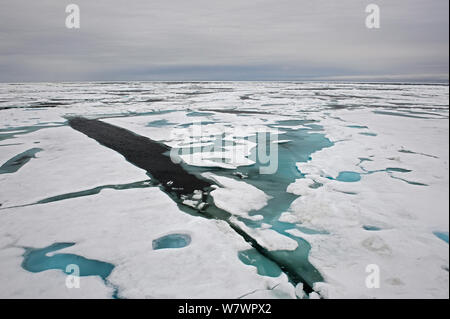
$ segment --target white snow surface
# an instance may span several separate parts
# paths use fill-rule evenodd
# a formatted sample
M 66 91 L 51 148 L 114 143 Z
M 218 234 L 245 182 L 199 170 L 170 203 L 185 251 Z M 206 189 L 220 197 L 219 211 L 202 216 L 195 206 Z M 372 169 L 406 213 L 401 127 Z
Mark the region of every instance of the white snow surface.
M 117 125 L 179 149 L 190 147 L 210 147 L 215 141 L 214 135 L 224 133 L 220 141 L 228 141 L 219 152 L 202 151 L 191 157 L 182 154 L 180 158 L 188 165 L 231 169 L 254 164 L 248 156 L 256 145 L 245 139 L 262 130 L 305 128 L 301 125 L 276 124 L 280 120 L 313 120 L 324 129 L 322 133 L 335 144 L 313 154 L 308 162 L 298 162 L 297 167 L 306 176 L 288 186 L 287 191 L 299 196 L 278 219 L 299 226 L 286 232 L 301 237 L 311 244 L 309 259 L 326 281 L 315 283 L 311 298 L 449 298 L 449 244 L 433 235 L 434 231 L 449 232 L 449 156 L 448 85 L 264 82 L 156 83 L 148 82 L 94 83 L 52 83 L 0 84 L 0 165 L 30 148 L 42 148 L 35 156 L 15 173 L 0 175 L 0 298 L 110 298 L 114 290 L 97 276 L 81 277 L 81 289 L 67 289 L 64 283 L 66 276 L 60 269 L 33 273 L 22 269 L 24 246 L 40 248 L 59 242 L 73 242 L 77 244 L 60 251 L 115 264 L 115 268 L 108 279 L 122 298 L 292 298 L 303 293 L 300 286 L 295 289 L 283 274 L 276 278 L 257 275 L 256 268 L 239 262 L 238 252 L 251 247 L 224 222 L 194 217 L 182 212 L 173 201 L 158 188 L 115 190 L 106 189 L 95 195 L 62 200 L 45 204 L 20 207 L 50 197 L 106 185 L 125 184 L 149 179 L 146 172 L 130 164 L 120 155 L 65 125 L 67 116 L 81 115 Z M 220 186 L 211 193 L 217 205 L 234 215 L 233 220 L 269 250 L 296 249 L 295 241 L 276 232 L 267 224 L 252 229 L 237 221 L 236 217 L 261 219 L 248 213 L 267 205 L 268 195 L 244 181 L 208 173 Z M 152 250 L 152 240 L 171 233 L 189 234 L 192 240 L 188 246 L 181 248 Z M 366 288 L 366 266 L 376 264 L 380 270 L 380 288 Z M 355 182 L 341 182 L 334 179 L 343 171 L 360 172 L 362 180 Z M 200 135 L 191 128 L 201 119 L 203 129 Z M 291 145 L 288 141 L 278 136 L 279 147 Z M 62 106 L 46 107 L 46 103 L 60 101 Z M 322 231 L 306 234 L 301 227 Z M 367 226 L 380 229 L 366 231 Z
M 449 231 L 448 184 L 448 119 L 421 119 L 375 114 L 367 110 L 342 110 L 333 114 L 342 120 L 325 118 L 320 121 L 331 141 L 339 141 L 333 147 L 324 149 L 312 155 L 312 160 L 307 163 L 298 163 L 298 168 L 307 176 L 290 185 L 288 190 L 301 196 L 291 204 L 289 218 L 311 228 L 329 231 L 329 235 L 316 235 L 302 236 L 311 243 L 310 260 L 323 274 L 327 283 L 327 297 L 335 298 L 448 298 L 449 272 L 448 244 L 435 236 L 432 231 Z M 404 168 L 412 171 L 403 173 L 382 171 L 362 176 L 360 181 L 352 183 L 335 181 L 322 177 L 329 176 L 336 177 L 340 171 L 352 171 L 362 173 L 366 171 L 384 170 L 388 168 Z M 366 268 L 370 263 L 380 266 L 381 282 L 379 289 L 369 289 L 365 286 Z M 353 122 L 370 127 L 378 136 L 366 136 L 357 134 L 357 130 L 345 126 Z M 318 179 L 325 185 L 316 189 L 305 187 Z M 379 227 L 378 231 L 363 230 L 363 225 Z M 426 155 L 399 152 L 399 150 L 407 150 Z M 410 184 L 405 181 L 422 183 L 427 186 Z M 367 158 L 371 161 L 360 162 L 359 158 Z M 392 178 L 399 176 L 402 180 Z
M 53 270 L 35 274 L 30 273 L 21 268 L 23 247 L 44 247 L 56 242 L 73 242 L 77 244 L 54 253 L 70 253 L 114 264 L 115 268 L 108 279 L 111 284 L 117 287 L 121 298 L 236 298 L 256 289 L 264 290 L 279 283 L 287 282 L 287 277 L 283 274 L 276 278 L 258 276 L 255 267 L 242 264 L 237 257 L 238 251 L 249 249 L 249 245 L 224 222 L 191 216 L 179 211 L 175 203 L 158 188 L 120 190 L 103 190 L 100 194 L 39 205 L 15 208 L 0 216 L 2 231 L 0 237 L 1 270 L 0 277 L 2 284 L 0 296 L 8 298 L 35 297 L 105 298 L 111 296 L 112 290 L 99 282 L 98 277 L 81 277 L 81 287 L 78 293 L 65 288 L 65 275 L 60 271 Z M 152 250 L 152 240 L 173 233 L 188 234 L 192 242 L 185 248 Z

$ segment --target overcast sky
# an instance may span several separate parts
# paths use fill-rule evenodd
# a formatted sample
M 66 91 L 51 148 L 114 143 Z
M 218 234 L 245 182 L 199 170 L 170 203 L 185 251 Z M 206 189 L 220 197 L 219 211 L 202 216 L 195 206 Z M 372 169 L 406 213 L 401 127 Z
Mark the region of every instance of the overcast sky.
M 80 0 L 0 0 L 0 82 L 40 81 L 125 80 L 346 80 L 391 80 L 448 81 L 449 57 L 449 0 L 443 0 L 326 0 Z M 370 3 L 378 4 L 381 10 L 381 29 L 369 29 L 365 27 L 366 7 Z M 67 29 L 65 7 L 71 3 L 79 4 L 81 14 L 81 29 Z

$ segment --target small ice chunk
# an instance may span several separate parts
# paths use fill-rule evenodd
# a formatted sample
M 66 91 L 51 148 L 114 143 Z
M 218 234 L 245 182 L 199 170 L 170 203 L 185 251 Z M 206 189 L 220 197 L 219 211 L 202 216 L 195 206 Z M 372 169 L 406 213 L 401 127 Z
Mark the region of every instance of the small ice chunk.
M 203 199 L 202 198 L 202 191 L 200 190 L 194 190 L 194 196 L 193 194 L 192 199 L 197 200 Z
M 197 207 L 198 203 L 198 201 L 190 200 L 191 199 L 186 199 L 181 202 L 185 205 L 195 208 Z
M 240 178 L 241 179 L 242 179 L 248 178 L 248 175 L 244 174 L 241 172 L 236 172 L 232 174 Z
M 295 293 L 297 297 L 301 299 L 303 298 L 305 294 L 303 290 L 303 283 L 298 283 L 295 287 Z
M 319 294 L 315 292 L 311 292 L 309 295 L 309 299 L 320 299 L 320 298 Z

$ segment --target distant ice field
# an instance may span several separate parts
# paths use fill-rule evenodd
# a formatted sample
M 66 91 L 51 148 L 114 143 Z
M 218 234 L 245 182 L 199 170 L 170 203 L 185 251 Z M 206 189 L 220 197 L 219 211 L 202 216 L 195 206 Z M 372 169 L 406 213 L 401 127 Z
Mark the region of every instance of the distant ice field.
M 0 298 L 449 298 L 449 86 L 442 84 L 286 82 L 81 82 L 77 83 L 46 83 L 0 84 L 0 283 Z M 130 157 L 104 141 L 116 137 L 105 135 L 101 141 L 71 126 L 69 120 L 77 117 L 91 119 L 132 132 L 138 139 L 144 137 L 171 150 L 162 157 L 177 164 L 186 172 L 212 185 L 187 194 L 177 190 L 167 169 L 164 185 Z M 70 288 L 65 284 L 70 273 L 67 266 L 76 264 L 79 268 L 80 288 Z

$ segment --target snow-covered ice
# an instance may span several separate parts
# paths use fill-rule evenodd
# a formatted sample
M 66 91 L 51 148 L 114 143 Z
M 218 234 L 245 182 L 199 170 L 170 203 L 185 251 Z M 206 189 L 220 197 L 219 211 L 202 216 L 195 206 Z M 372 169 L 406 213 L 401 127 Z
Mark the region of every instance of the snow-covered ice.
M 449 154 L 448 85 L 266 82 L 239 82 L 169 83 L 147 82 L 93 83 L 52 83 L 0 84 L 0 282 L 0 297 L 9 298 L 311 298 L 449 298 L 449 258 L 448 243 L 449 221 Z M 216 184 L 208 193 L 215 206 L 232 215 L 228 221 L 192 215 L 154 184 L 147 172 L 132 165 L 121 155 L 67 126 L 67 119 L 72 116 L 94 118 L 124 128 L 170 147 L 183 168 Z M 65 285 L 66 274 L 57 268 L 33 273 L 22 268 L 25 247 L 42 248 L 56 243 L 76 243 L 50 254 L 73 254 L 115 265 L 105 282 L 98 276 L 81 276 L 81 289 L 68 289 Z M 292 284 L 283 271 L 277 278 L 259 274 L 256 265 L 243 263 L 237 256 L 253 247 L 229 225 L 238 227 L 270 253 L 282 252 L 287 258 L 295 253 L 306 253 L 311 266 L 307 271 L 318 271 L 324 279 L 314 283 L 309 293 L 303 283 Z M 262 179 L 258 173 L 258 161 L 252 156 L 259 145 L 253 138 L 259 132 L 270 132 L 276 136 L 272 143 L 282 152 L 295 155 L 295 139 L 314 135 L 330 143 L 282 168 L 277 179 Z M 177 248 L 154 249 L 154 241 L 174 234 L 181 234 L 189 239 Z M 380 288 L 367 288 L 367 265 L 378 265 L 380 272 Z M 202 190 L 183 200 L 186 206 L 205 208 Z M 305 135 L 289 135 L 285 132 L 301 132 Z M 276 201 L 282 193 L 286 202 Z

